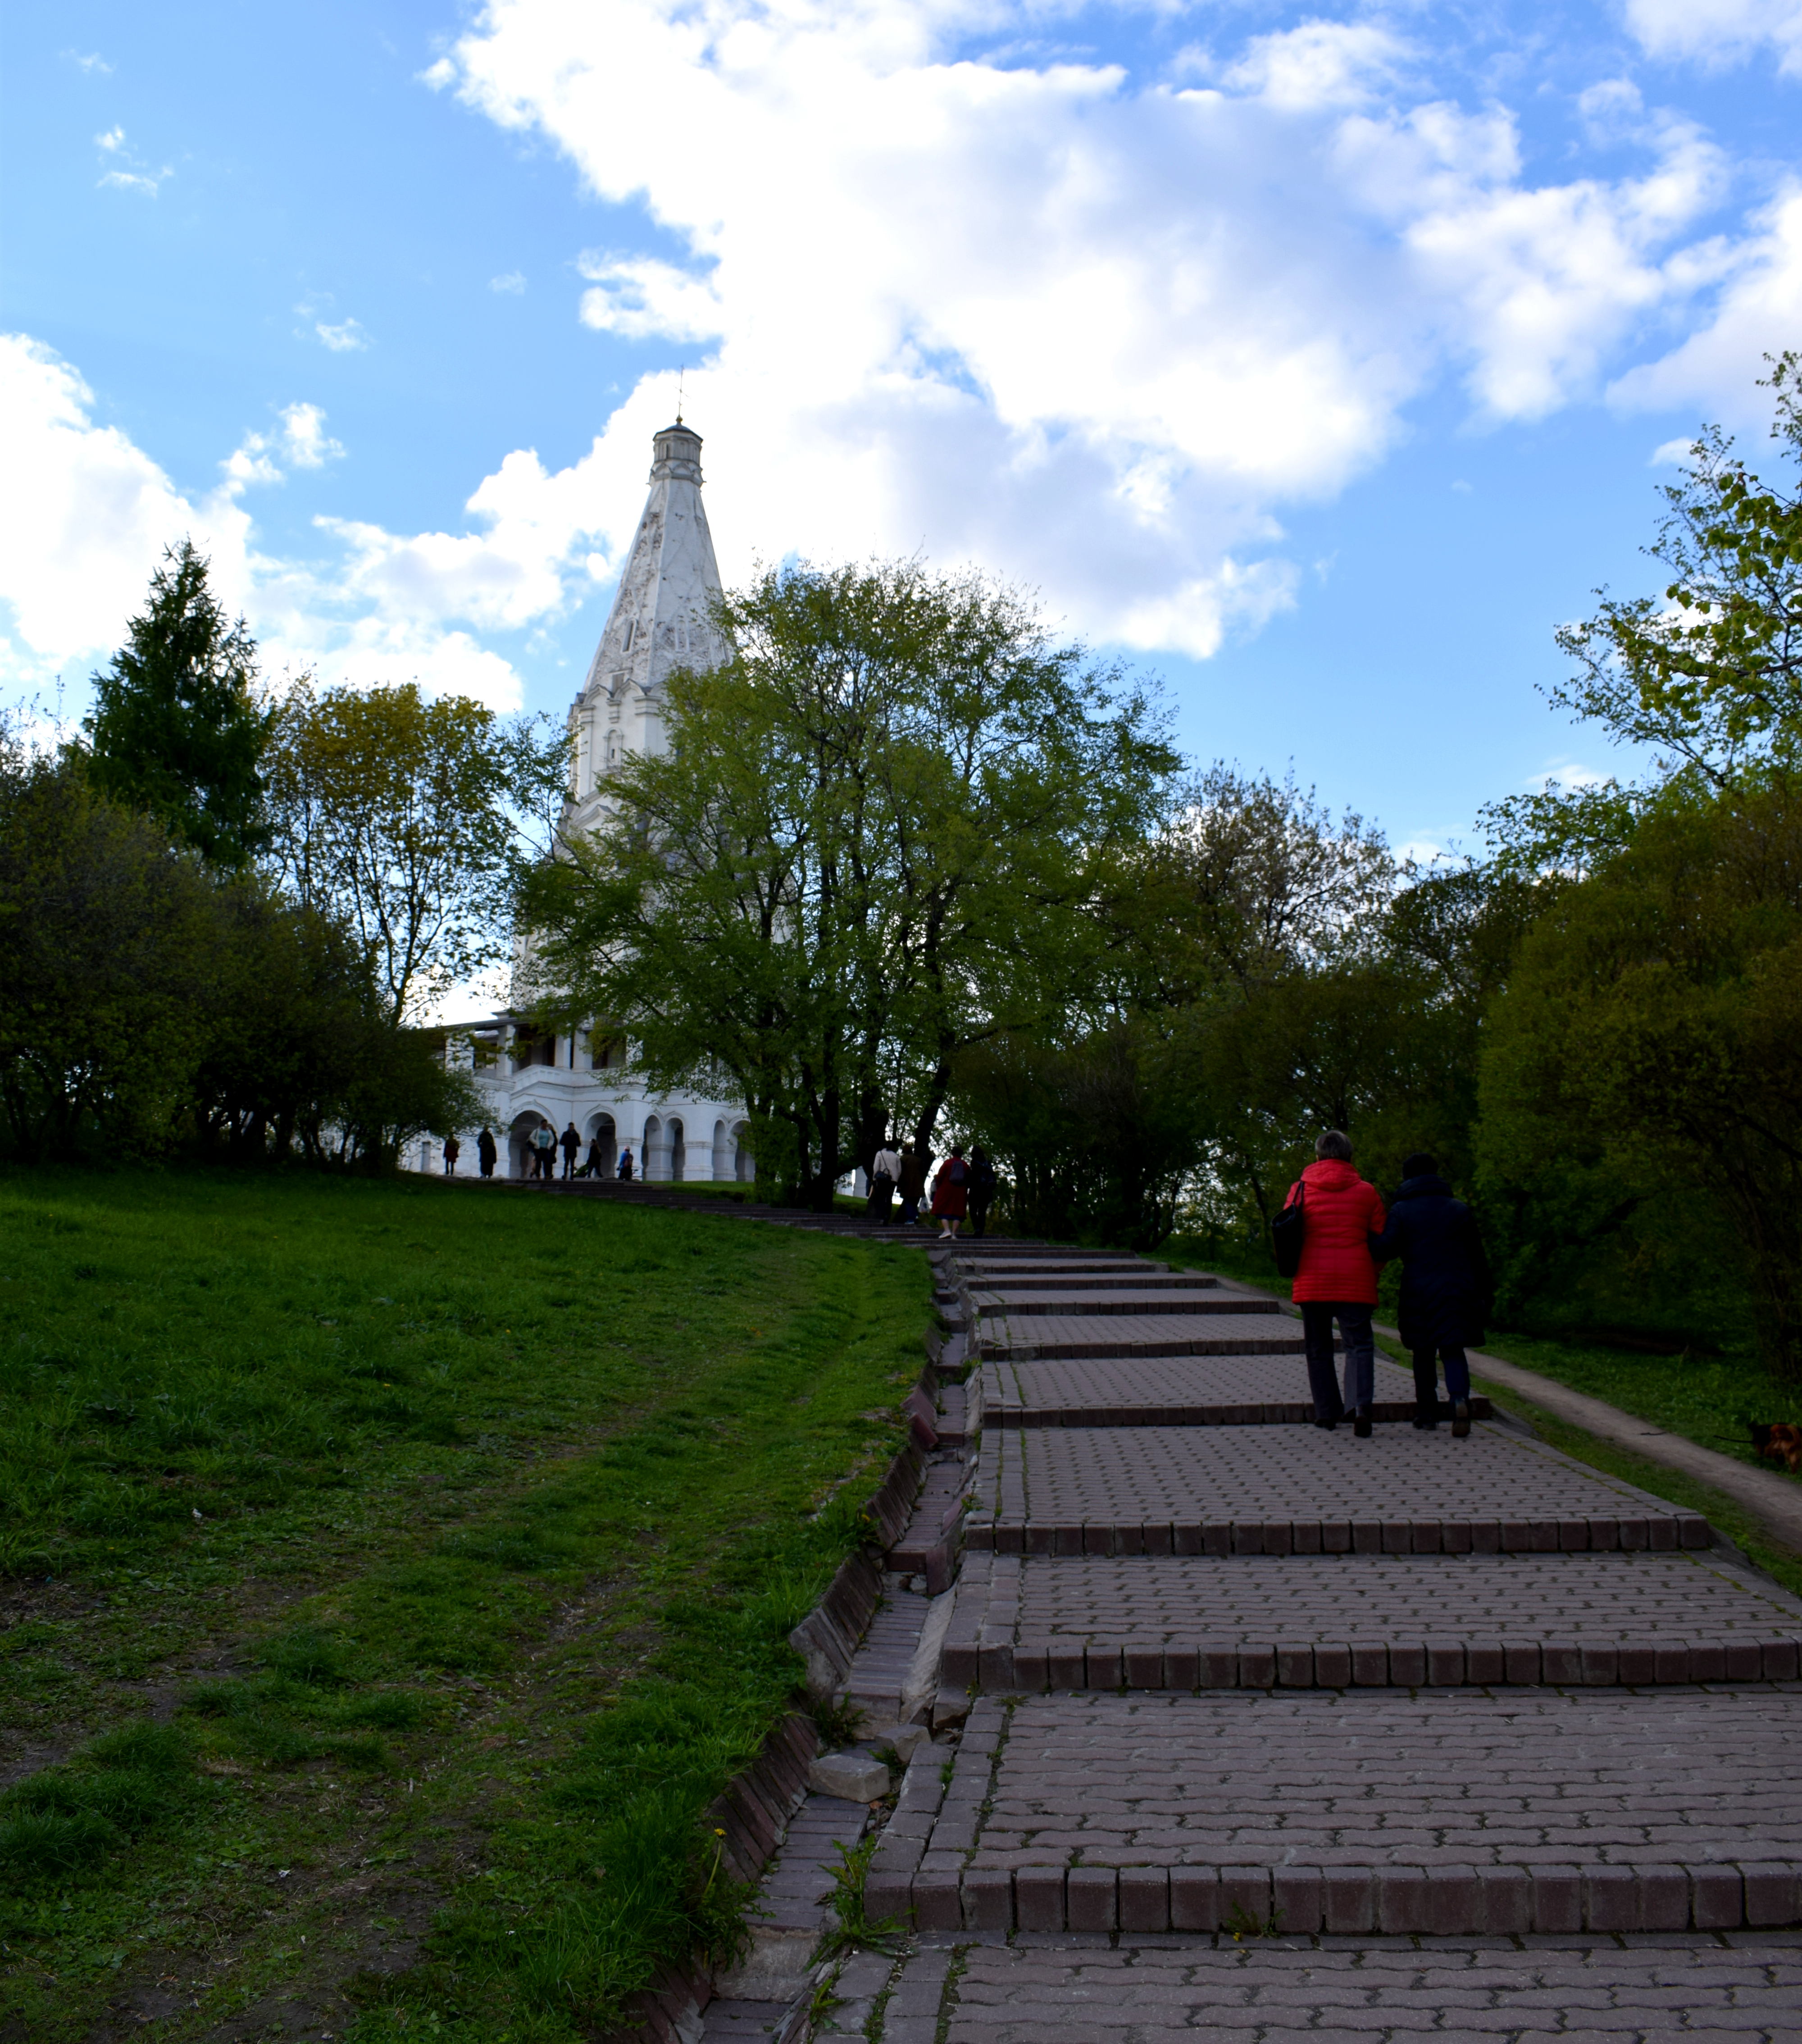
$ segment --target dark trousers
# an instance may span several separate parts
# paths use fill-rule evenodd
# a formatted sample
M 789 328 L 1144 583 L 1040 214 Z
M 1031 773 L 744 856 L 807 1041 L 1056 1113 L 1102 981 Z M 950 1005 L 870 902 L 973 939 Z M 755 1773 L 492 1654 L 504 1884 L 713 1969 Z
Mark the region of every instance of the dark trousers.
M 987 1204 L 971 1204 L 969 1212 L 971 1234 L 979 1239 L 986 1235 L 986 1221 L 989 1210 Z
M 1437 1373 L 1435 1350 L 1430 1347 L 1411 1352 L 1417 1404 L 1428 1415 L 1437 1415 Z M 1465 1350 L 1461 1347 L 1440 1347 L 1436 1352 L 1438 1360 L 1443 1362 L 1447 1397 L 1453 1402 L 1468 1401 L 1470 1393 L 1469 1367 Z
M 1374 1400 L 1374 1344 L 1372 1324 L 1373 1308 L 1370 1304 L 1329 1301 L 1303 1301 L 1301 1309 L 1310 1389 L 1318 1420 L 1336 1421 L 1346 1410 L 1370 1405 Z M 1345 1345 L 1344 1390 L 1342 1398 L 1334 1362 L 1333 1325 L 1335 1317 Z
M 901 1200 L 901 1221 L 904 1225 L 914 1225 L 917 1220 L 920 1195 L 903 1195 Z
M 893 1181 L 884 1174 L 880 1174 L 872 1181 L 866 1201 L 866 1211 L 869 1217 L 885 1225 L 889 1224 L 892 1219 Z
M 563 1155 L 563 1177 L 565 1181 L 573 1180 L 576 1173 L 576 1151 L 566 1151 Z

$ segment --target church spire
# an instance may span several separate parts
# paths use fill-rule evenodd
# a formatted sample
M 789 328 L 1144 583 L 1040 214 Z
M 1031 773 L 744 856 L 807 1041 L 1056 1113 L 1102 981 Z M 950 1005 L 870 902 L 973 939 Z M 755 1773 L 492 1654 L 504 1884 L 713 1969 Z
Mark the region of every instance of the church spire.
M 650 490 L 598 647 L 571 717 L 576 741 L 569 828 L 580 828 L 598 801 L 607 773 L 624 751 L 661 750 L 663 682 L 672 669 L 713 667 L 723 655 L 711 613 L 723 590 L 701 498 L 701 435 L 678 421 L 654 434 Z

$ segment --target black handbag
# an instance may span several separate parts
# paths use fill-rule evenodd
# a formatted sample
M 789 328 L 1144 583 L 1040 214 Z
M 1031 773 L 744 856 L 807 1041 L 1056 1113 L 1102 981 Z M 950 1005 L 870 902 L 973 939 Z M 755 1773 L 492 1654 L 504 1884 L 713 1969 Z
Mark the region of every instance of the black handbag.
M 1294 1200 L 1281 1210 L 1271 1224 L 1273 1247 L 1279 1274 L 1285 1278 L 1293 1278 L 1298 1269 L 1304 1243 L 1305 1227 L 1302 1187 L 1298 1181 Z

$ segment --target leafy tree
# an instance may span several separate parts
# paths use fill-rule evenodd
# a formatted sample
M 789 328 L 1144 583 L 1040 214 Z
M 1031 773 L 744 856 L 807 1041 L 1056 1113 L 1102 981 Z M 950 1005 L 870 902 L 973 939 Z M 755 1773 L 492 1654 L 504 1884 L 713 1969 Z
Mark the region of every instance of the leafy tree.
M 1120 886 L 1121 862 L 1158 813 L 1174 763 L 1142 696 L 1085 667 L 1080 647 L 1053 644 L 1019 596 L 974 575 L 937 578 L 909 563 L 774 571 L 724 604 L 718 624 L 734 656 L 709 673 L 674 674 L 667 686 L 667 752 L 630 757 L 613 778 L 613 820 L 536 876 L 528 898 L 542 987 L 571 1021 L 601 1016 L 629 1030 L 651 1085 L 670 1085 L 709 1065 L 728 1075 L 751 1110 L 761 1173 L 779 1150 L 801 1195 L 823 1205 L 843 1171 L 868 1155 L 891 1120 L 928 1143 L 968 1045 L 1067 1014 L 1103 962 L 1098 901 Z
M 150 814 L 216 864 L 242 869 L 268 840 L 261 766 L 271 720 L 254 697 L 256 647 L 241 618 L 232 624 L 208 585 L 208 563 L 186 538 L 179 548 L 168 548 L 152 579 L 148 606 L 128 627 L 128 644 L 115 654 L 107 672 L 94 675 L 95 707 L 83 723 L 94 784 L 117 803 Z
M 217 972 L 218 926 L 214 889 L 197 859 L 175 847 L 154 820 L 118 807 L 89 786 L 79 759 L 13 761 L 0 785 L 0 1093 L 13 1147 L 29 1158 L 71 1154 L 95 1134 L 108 1146 L 152 1149 L 171 1139 L 202 1050 Z
M 1630 843 L 1585 880 L 1560 889 L 1524 939 L 1513 977 L 1489 1016 L 1481 1066 L 1482 1139 L 1486 1173 L 1526 1199 L 1546 1181 L 1587 1189 L 1596 1235 L 1620 1227 L 1639 1202 L 1663 1190 L 1724 1216 L 1742 1255 L 1764 1354 L 1777 1377 L 1802 1382 L 1802 819 L 1781 776 L 1705 799 L 1680 781 L 1643 816 Z
M 427 702 L 414 684 L 363 691 L 342 687 L 319 692 L 303 679 L 279 705 L 269 759 L 274 868 L 298 902 L 344 923 L 362 943 L 377 974 L 388 1022 L 398 1026 L 439 992 L 508 955 L 513 895 L 524 865 L 549 848 L 531 835 L 530 820 L 544 816 L 546 787 L 563 786 L 567 747 L 561 736 L 544 740 L 529 719 L 504 722 L 483 705 L 463 697 Z
M 1802 494 L 1766 486 L 1733 455 L 1731 440 L 1711 427 L 1692 444 L 1692 465 L 1681 484 L 1666 487 L 1669 511 L 1650 553 L 1670 574 L 1662 598 L 1604 599 L 1594 618 L 1558 632 L 1559 645 L 1579 663 L 1577 675 L 1552 693 L 1554 702 L 1626 739 L 1658 747 L 1666 770 L 1689 770 L 1710 786 L 1723 786 L 1761 760 L 1793 770 L 1802 744 Z M 1789 462 L 1802 462 L 1802 355 L 1790 351 L 1777 361 L 1765 385 L 1774 394 L 1773 437 Z

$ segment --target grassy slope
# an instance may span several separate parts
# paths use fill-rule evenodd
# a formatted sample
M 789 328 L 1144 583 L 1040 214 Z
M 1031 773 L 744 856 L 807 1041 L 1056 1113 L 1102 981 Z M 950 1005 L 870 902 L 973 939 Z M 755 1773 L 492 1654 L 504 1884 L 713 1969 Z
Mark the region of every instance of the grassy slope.
M 1486 1352 L 1533 1370 L 1748 1464 L 1758 1462 L 1741 1414 L 1765 1420 L 1802 1416 L 1802 1396 L 1773 1385 L 1758 1358 L 1739 1348 L 1714 1357 L 1654 1355 L 1497 1332 L 1485 1343 Z M 1787 1586 L 1802 1593 L 1802 1558 L 1770 1543 L 1749 1513 L 1720 1492 L 1568 1425 L 1491 1383 L 1481 1387 L 1499 1404 L 1529 1421 L 1545 1439 L 1562 1450 L 1706 1516 Z M 1202 1254 L 1178 1240 L 1158 1253 L 1176 1265 L 1217 1271 L 1286 1297 L 1289 1288 L 1269 1262 Z M 1398 1362 L 1408 1360 L 1397 1343 L 1380 1343 Z
M 899 1439 L 893 1406 L 917 1368 L 928 1281 L 926 1260 L 743 1222 L 463 1187 L 196 1175 L 12 1174 L 0 1179 L 9 1399 L 0 1410 L 0 1539 L 7 1564 L 0 1685 L 6 1771 L 22 1777 L 0 1810 L 0 2035 L 86 2038 L 105 2010 L 167 2017 L 159 2035 L 196 2038 L 237 2011 L 311 2008 L 339 2037 L 374 2040 L 442 2026 L 483 2040 L 585 2036 L 657 1961 L 730 1929 L 695 1819 L 789 1699 L 799 1665 L 783 1641 L 854 1537 L 851 1510 Z

